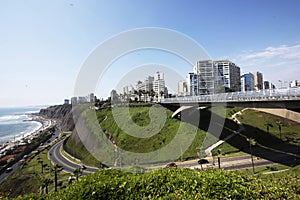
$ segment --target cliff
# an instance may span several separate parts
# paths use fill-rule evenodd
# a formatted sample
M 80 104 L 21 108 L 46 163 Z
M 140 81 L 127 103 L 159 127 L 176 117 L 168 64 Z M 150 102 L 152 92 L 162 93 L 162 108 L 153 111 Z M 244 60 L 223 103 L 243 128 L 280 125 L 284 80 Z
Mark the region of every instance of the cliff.
M 54 119 L 60 122 L 60 126 L 63 132 L 64 131 L 73 131 L 74 127 L 75 127 L 72 112 L 72 105 L 66 104 L 62 105 L 59 105 L 51 106 L 45 109 L 41 109 L 39 113 L 39 115 L 43 117 L 48 118 Z

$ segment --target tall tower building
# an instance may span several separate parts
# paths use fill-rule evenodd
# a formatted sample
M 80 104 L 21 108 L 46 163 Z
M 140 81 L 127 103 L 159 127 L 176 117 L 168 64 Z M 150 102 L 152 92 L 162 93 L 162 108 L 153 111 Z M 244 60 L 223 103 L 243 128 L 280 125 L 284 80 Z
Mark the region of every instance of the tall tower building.
M 200 83 L 199 85 L 200 81 L 200 75 L 193 73 L 189 73 L 187 76 L 186 82 L 187 88 L 187 94 L 193 96 L 201 95 L 200 94 Z
M 211 60 L 199 60 L 201 61 L 197 61 L 195 66 L 194 67 L 194 74 L 196 74 L 200 76 L 199 79 L 199 95 L 210 94 L 214 94 L 215 84 L 214 86 L 215 82 L 214 68 L 213 61 Z
M 154 77 L 153 76 L 150 76 L 146 77 L 146 78 L 144 82 L 144 90 L 150 92 L 152 90 L 153 90 Z
M 234 63 L 228 60 L 217 60 L 219 61 L 214 61 L 215 79 L 216 82 L 215 85 L 215 89 L 217 85 L 221 85 L 230 90 L 231 91 L 240 91 L 240 68 Z
M 162 72 L 156 72 L 154 77 L 153 88 L 154 92 L 159 96 L 157 97 L 162 97 L 165 92 L 165 86 L 164 73 Z
M 259 72 L 256 72 L 252 73 L 254 77 L 254 86 L 255 90 L 259 90 L 263 89 L 263 84 L 264 86 L 263 79 L 263 74 Z

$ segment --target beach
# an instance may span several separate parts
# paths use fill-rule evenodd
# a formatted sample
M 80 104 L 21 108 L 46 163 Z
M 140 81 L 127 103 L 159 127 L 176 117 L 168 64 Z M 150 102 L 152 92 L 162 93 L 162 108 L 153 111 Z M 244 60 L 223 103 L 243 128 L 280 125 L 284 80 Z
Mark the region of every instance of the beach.
M 46 129 L 53 125 L 54 121 L 42 117 L 35 114 L 40 110 L 35 108 L 35 110 L 27 108 L 28 109 L 20 108 L 18 109 L 1 109 L 0 112 L 0 158 L 6 155 L 7 151 L 9 151 L 23 145 L 29 144 L 36 137 L 38 137 L 41 132 Z

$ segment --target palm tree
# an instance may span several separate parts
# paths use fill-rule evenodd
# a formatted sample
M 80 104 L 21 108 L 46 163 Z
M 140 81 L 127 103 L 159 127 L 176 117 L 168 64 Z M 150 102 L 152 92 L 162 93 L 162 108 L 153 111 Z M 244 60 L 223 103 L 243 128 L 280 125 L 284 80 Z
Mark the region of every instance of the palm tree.
M 281 121 L 277 121 L 276 123 L 278 127 L 280 136 L 280 140 L 281 139 L 282 127 L 282 122 Z
M 160 91 L 160 93 L 161 99 L 164 93 L 164 91 Z
M 43 179 L 42 184 L 42 188 L 43 188 L 47 189 L 45 191 L 46 194 L 48 194 L 48 187 L 52 182 L 52 180 L 48 178 L 44 178 L 46 179 Z
M 249 143 L 250 152 L 252 165 L 253 173 L 255 173 L 254 164 L 252 150 L 252 146 L 256 145 L 256 141 L 255 140 L 251 138 L 247 138 L 247 140 Z
M 54 166 L 54 174 L 55 176 L 54 177 L 55 181 L 54 179 L 55 189 L 55 193 L 57 190 L 57 178 L 58 180 L 57 175 L 58 172 L 63 170 L 63 167 L 57 164 Z
M 151 89 L 149 93 L 151 97 L 151 101 L 153 101 L 153 97 L 155 96 L 155 93 L 153 89 Z
M 269 127 L 273 127 L 273 125 L 271 123 L 267 122 L 267 123 L 263 125 L 265 125 L 267 129 L 267 133 L 269 134 Z
M 220 170 L 221 167 L 221 163 L 220 158 L 221 154 L 222 156 L 221 149 L 218 149 L 218 158 L 217 156 L 218 160 L 218 167 Z

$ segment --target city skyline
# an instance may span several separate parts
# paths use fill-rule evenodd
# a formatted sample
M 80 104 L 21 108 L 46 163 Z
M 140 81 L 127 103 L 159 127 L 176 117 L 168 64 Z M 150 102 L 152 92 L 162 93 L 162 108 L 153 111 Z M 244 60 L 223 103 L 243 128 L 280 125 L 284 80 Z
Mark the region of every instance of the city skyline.
M 2 29 L 0 36 L 0 65 L 1 69 L 0 78 L 0 88 L 1 92 L 0 107 L 17 106 L 55 104 L 61 103 L 63 99 L 72 97 L 77 76 L 84 61 L 95 48 L 104 41 L 121 32 L 137 28 L 150 27 L 159 27 L 174 30 L 184 34 L 192 38 L 204 48 L 213 60 L 227 59 L 237 64 L 241 69 L 241 74 L 258 71 L 264 75 L 264 79 L 277 86 L 295 80 L 299 80 L 300 68 L 300 13 L 296 10 L 300 5 L 300 1 L 272 1 L 268 0 L 260 1 L 191 1 L 187 2 L 175 1 L 130 1 L 126 2 L 112 1 L 77 1 L 49 2 L 48 3 L 36 1 L 25 2 L 9 1 L 0 3 L 0 22 Z M 100 98 L 105 98 L 109 96 L 111 89 L 115 88 L 122 76 L 132 70 L 137 66 L 150 63 L 161 63 L 172 68 L 184 77 L 192 68 L 189 64 L 164 52 L 145 51 L 135 52 L 117 60 L 102 78 L 96 91 L 92 91 Z

